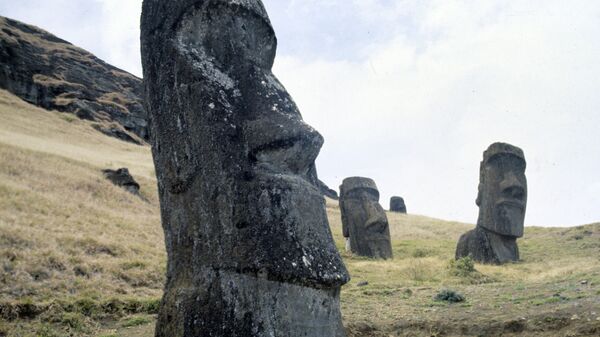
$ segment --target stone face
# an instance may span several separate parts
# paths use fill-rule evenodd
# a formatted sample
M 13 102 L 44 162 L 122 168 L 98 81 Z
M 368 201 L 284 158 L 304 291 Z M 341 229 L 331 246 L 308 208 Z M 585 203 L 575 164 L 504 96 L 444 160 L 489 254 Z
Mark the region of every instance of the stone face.
M 392 253 L 389 224 L 384 210 L 379 203 L 379 193 L 374 181 L 372 179 L 360 177 L 351 177 L 345 179 L 340 187 L 340 207 L 342 219 L 343 235 L 349 244 L 349 250 L 353 253 L 362 256 L 374 258 L 389 259 L 393 257 Z
M 102 171 L 105 177 L 109 180 L 114 184 L 125 189 L 131 193 L 137 195 L 139 195 L 140 186 L 130 174 L 127 168 L 121 168 L 116 170 L 106 169 Z
M 484 153 L 484 158 L 480 165 L 480 180 L 476 202 L 479 207 L 479 215 L 476 229 L 465 233 L 459 240 L 456 252 L 456 259 L 471 255 L 478 262 L 493 264 L 501 264 L 506 262 L 519 260 L 519 252 L 516 239 L 523 236 L 527 196 L 527 181 L 525 175 L 526 163 L 523 152 L 520 148 L 504 143 L 493 143 Z
M 94 121 L 94 127 L 104 133 L 126 141 L 142 144 L 148 138 L 147 119 L 141 100 L 143 91 L 141 79 L 104 62 L 90 53 L 39 28 L 0 16 L 0 87 L 30 103 L 44 108 L 74 114 L 81 118 Z
M 324 198 L 313 182 L 317 179 L 314 164 L 323 142 L 321 135 L 304 122 L 293 100 L 271 71 L 276 49 L 276 38 L 262 2 L 255 0 L 144 0 L 142 14 L 142 51 L 146 96 L 145 104 L 150 117 L 151 141 L 158 182 L 162 221 L 168 255 L 167 280 L 156 329 L 157 337 L 230 336 L 314 336 L 344 336 L 339 305 L 339 288 L 350 278 L 334 244 L 326 215 Z
M 392 196 L 390 200 L 390 211 L 393 212 L 403 213 L 406 214 L 407 212 L 405 202 L 403 198 L 398 196 Z

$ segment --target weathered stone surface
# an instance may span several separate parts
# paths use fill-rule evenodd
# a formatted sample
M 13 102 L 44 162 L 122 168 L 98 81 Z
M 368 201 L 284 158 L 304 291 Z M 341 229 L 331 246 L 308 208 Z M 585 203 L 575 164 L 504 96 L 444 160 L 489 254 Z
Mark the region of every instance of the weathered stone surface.
M 230 336 L 309 336 L 344 336 L 339 305 L 339 289 L 350 278 L 335 247 L 328 223 L 323 195 L 313 183 L 316 178 L 314 162 L 324 141 L 319 133 L 304 122 L 293 100 L 271 71 L 276 49 L 276 38 L 262 3 L 258 0 L 144 0 L 142 14 L 142 54 L 146 93 L 145 105 L 150 116 L 151 140 L 158 182 L 162 219 L 168 256 L 167 279 L 156 330 L 157 337 Z
M 516 239 L 523 236 L 527 196 L 527 181 L 525 176 L 526 162 L 523 152 L 520 148 L 504 143 L 494 143 L 485 151 L 480 167 L 480 179 L 478 196 L 476 202 L 479 207 L 479 216 L 476 228 L 462 235 L 457 245 L 456 258 L 470 256 L 478 262 L 493 264 L 501 264 L 506 262 L 519 260 L 519 252 Z
M 116 170 L 108 169 L 102 170 L 105 177 L 114 184 L 125 189 L 131 193 L 137 195 L 139 195 L 140 186 L 130 174 L 127 168 L 120 168 Z
M 343 234 L 348 243 L 348 249 L 353 253 L 362 256 L 376 258 L 389 259 L 393 257 L 392 253 L 389 224 L 384 210 L 379 203 L 379 193 L 375 183 L 372 179 L 360 177 L 351 177 L 345 179 L 340 187 L 340 207 L 342 220 Z
M 403 213 L 406 214 L 407 212 L 405 202 L 403 198 L 398 196 L 392 196 L 390 200 L 390 211 L 393 212 Z
M 0 87 L 7 90 L 28 102 L 47 109 L 51 109 L 74 114 L 81 118 L 95 121 L 97 129 L 109 135 L 128 141 L 140 144 L 148 138 L 147 119 L 141 100 L 143 90 L 141 79 L 104 62 L 88 52 L 36 27 L 0 16 Z

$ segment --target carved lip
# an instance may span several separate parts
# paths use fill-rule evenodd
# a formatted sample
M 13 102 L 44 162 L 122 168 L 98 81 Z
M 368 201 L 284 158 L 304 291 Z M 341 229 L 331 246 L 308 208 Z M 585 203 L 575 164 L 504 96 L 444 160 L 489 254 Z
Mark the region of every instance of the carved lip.
M 250 157 L 253 161 L 257 161 L 257 155 L 263 152 L 276 151 L 280 151 L 288 149 L 292 147 L 297 143 L 303 140 L 303 138 L 299 136 L 284 138 L 274 140 L 270 142 L 259 145 L 250 150 Z
M 304 188 L 309 188 L 309 190 L 304 190 L 303 192 L 305 197 L 309 197 L 310 194 L 322 197 L 317 187 L 309 181 L 307 174 L 299 174 L 291 172 L 287 170 L 281 170 L 263 164 L 263 165 L 254 165 L 254 175 L 252 180 L 253 182 L 268 181 L 276 181 L 281 186 L 285 186 L 289 188 L 295 189 L 301 186 Z
M 318 154 L 319 144 L 318 138 L 307 137 L 302 135 L 297 136 L 283 137 L 275 139 L 252 148 L 249 153 L 249 158 L 255 170 L 270 174 L 281 175 L 298 176 L 310 182 L 309 172 L 311 165 L 315 160 Z
M 497 206 L 506 206 L 510 207 L 519 208 L 522 212 L 525 208 L 525 203 L 521 201 L 515 200 L 509 200 L 503 199 L 496 203 Z

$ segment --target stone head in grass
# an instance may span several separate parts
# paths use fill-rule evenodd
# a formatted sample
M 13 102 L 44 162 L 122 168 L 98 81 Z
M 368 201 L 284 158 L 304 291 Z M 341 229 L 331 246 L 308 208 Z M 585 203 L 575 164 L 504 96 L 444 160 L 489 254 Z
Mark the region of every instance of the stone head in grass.
M 479 207 L 479 215 L 476 229 L 464 234 L 460 239 L 457 247 L 456 256 L 458 258 L 470 255 L 477 261 L 485 263 L 499 264 L 519 260 L 519 252 L 516 239 L 523 236 L 524 228 L 524 221 L 527 198 L 527 181 L 525 175 L 526 163 L 523 152 L 520 148 L 504 143 L 493 143 L 484 153 L 484 157 L 480 167 L 480 182 L 476 202 Z
M 304 122 L 292 98 L 271 71 L 276 51 L 276 37 L 261 0 L 144 0 L 141 26 L 146 105 L 151 121 L 151 141 L 159 188 L 162 221 L 168 255 L 167 280 L 155 335 L 160 337 L 227 336 L 344 336 L 339 306 L 339 289 L 350 278 L 335 246 L 326 215 L 324 197 L 312 182 L 316 181 L 314 162 L 323 143 L 322 135 Z
M 390 198 L 390 211 L 393 212 L 406 214 L 407 212 L 405 202 L 403 198 L 398 196 L 394 196 Z
M 345 179 L 340 187 L 340 206 L 342 221 L 343 235 L 349 244 L 349 250 L 355 254 L 366 257 L 387 259 L 392 258 L 392 253 L 389 224 L 384 210 L 379 203 L 379 193 L 377 187 L 372 179 L 360 177 L 351 177 Z

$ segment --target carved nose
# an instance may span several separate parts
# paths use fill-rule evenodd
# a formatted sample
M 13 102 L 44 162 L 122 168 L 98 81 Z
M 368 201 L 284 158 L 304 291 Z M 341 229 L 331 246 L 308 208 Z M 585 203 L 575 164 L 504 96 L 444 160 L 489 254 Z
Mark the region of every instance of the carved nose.
M 248 123 L 246 130 L 253 133 L 247 136 L 250 150 L 249 156 L 251 161 L 256 165 L 267 168 L 272 171 L 283 172 L 305 175 L 317 156 L 323 143 L 323 137 L 314 129 L 306 124 L 301 119 L 296 118 L 280 120 L 271 116 L 271 118 L 254 121 Z
M 500 185 L 501 190 L 504 197 L 521 201 L 524 201 L 525 195 L 525 187 L 524 185 L 513 172 L 509 172 L 504 178 Z

